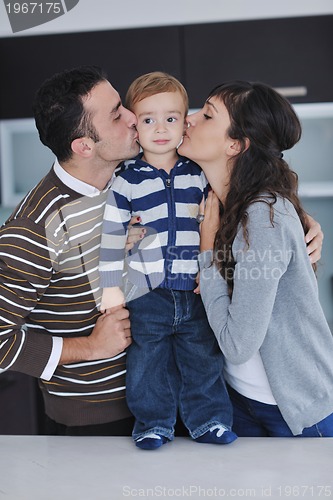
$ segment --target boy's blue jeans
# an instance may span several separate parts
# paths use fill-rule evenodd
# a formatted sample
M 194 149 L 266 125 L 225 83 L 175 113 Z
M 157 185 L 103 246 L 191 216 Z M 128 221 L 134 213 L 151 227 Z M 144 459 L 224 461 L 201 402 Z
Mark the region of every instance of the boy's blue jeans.
M 223 377 L 223 358 L 213 333 L 209 326 L 201 298 L 192 291 L 180 291 L 158 288 L 128 303 L 133 341 L 127 352 L 127 373 L 126 388 L 128 405 L 136 420 L 133 431 L 133 438 L 138 439 L 150 433 L 156 433 L 172 440 L 178 409 L 181 417 L 193 440 L 202 435 L 212 426 L 221 424 L 230 430 L 232 423 L 232 408 Z
M 240 394 L 229 386 L 229 393 L 233 404 L 234 414 L 234 419 L 233 430 L 238 436 L 245 437 L 292 437 L 294 436 L 277 406 L 264 403 L 250 399 Z M 333 413 L 321 421 L 310 427 L 303 429 L 303 432 L 295 437 L 333 437 Z

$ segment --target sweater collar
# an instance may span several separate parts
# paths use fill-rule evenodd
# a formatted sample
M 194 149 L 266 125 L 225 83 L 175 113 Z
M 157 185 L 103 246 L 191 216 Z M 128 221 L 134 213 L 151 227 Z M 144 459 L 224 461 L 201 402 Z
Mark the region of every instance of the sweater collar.
M 135 158 L 128 160 L 126 160 L 123 164 L 123 166 L 122 170 L 127 170 L 125 169 L 131 168 L 137 170 L 151 171 L 155 170 L 155 166 L 151 165 L 143 160 L 142 161 L 143 153 L 144 152 L 140 152 Z M 185 158 L 186 157 L 179 156 L 179 157 L 174 166 L 175 167 L 173 168 L 182 166 L 185 163 L 189 163 L 189 159 Z

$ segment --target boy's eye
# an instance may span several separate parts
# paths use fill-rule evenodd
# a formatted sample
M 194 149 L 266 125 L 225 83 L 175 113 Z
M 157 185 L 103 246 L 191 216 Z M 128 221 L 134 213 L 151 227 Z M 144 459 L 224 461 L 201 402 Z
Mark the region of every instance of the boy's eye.
M 150 118 L 146 118 L 145 120 L 144 118 L 144 123 L 149 124 L 153 122 L 154 121 Z
M 167 120 L 167 122 L 172 123 L 176 121 L 176 118 L 172 117 L 169 117 Z

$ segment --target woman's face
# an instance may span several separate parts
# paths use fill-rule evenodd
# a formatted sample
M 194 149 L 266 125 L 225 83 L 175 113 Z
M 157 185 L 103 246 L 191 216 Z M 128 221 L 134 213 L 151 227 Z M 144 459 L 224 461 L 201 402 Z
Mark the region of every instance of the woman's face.
M 222 101 L 218 97 L 213 97 L 206 101 L 202 109 L 196 113 L 187 117 L 186 121 L 189 125 L 185 132 L 183 142 L 178 149 L 179 153 L 189 158 L 199 164 L 203 170 L 212 188 L 216 193 L 222 202 L 228 191 L 229 182 L 232 165 L 230 161 L 239 151 L 237 148 L 239 142 L 229 137 L 228 132 L 230 125 L 230 119 L 227 109 Z
M 223 102 L 215 96 L 207 100 L 202 110 L 187 117 L 188 128 L 186 129 L 182 145 L 178 149 L 179 153 L 191 159 L 204 168 L 207 163 L 220 163 L 225 157 L 227 148 L 232 140 L 229 137 L 227 132 L 230 126 L 230 120 L 228 112 Z

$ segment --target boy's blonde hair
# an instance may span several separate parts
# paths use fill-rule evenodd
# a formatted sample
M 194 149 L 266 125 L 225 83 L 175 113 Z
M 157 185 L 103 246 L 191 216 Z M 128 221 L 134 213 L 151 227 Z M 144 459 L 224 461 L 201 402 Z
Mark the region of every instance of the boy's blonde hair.
M 125 105 L 129 110 L 133 111 L 133 106 L 138 102 L 146 98 L 160 93 L 169 92 L 179 92 L 183 98 L 185 109 L 185 116 L 187 116 L 189 104 L 188 96 L 185 88 L 177 79 L 168 73 L 156 71 L 157 72 L 151 72 L 143 75 L 134 80 L 130 86 L 126 94 Z

